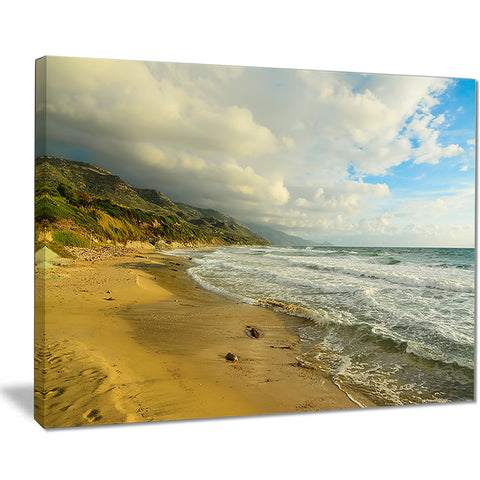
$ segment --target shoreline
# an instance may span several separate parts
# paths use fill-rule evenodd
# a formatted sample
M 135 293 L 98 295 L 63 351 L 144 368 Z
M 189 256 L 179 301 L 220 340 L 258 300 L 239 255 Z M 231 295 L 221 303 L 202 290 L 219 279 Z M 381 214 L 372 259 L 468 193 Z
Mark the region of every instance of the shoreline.
M 302 367 L 296 360 L 301 348 L 298 327 L 308 320 L 233 300 L 207 290 L 196 283 L 186 272 L 189 262 L 177 256 L 149 251 L 141 251 L 116 258 L 81 261 L 55 268 L 36 282 L 36 316 L 35 337 L 36 353 L 35 418 L 45 427 L 51 427 L 219 417 L 358 408 L 356 401 L 317 371 Z M 238 362 L 229 362 L 224 358 L 228 352 L 236 353 Z M 246 326 L 258 329 L 259 338 L 252 338 Z M 42 370 L 46 372 L 44 384 L 38 382 Z

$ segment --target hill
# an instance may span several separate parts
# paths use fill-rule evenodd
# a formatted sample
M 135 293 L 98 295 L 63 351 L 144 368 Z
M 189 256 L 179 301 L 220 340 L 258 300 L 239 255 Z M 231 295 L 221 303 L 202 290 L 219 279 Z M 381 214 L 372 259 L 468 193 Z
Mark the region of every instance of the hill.
M 283 232 L 268 226 L 259 224 L 250 223 L 249 227 L 258 232 L 261 236 L 269 241 L 273 244 L 277 246 L 332 246 L 332 244 L 328 242 L 314 242 L 310 240 L 307 240 L 297 236 L 289 235 Z
M 202 245 L 265 244 L 271 243 L 233 218 L 218 211 L 198 208 L 184 204 L 174 202 L 159 191 L 132 187 L 116 175 L 87 163 L 74 161 L 48 156 L 36 158 L 36 202 L 35 215 L 37 240 L 61 245 L 80 246 L 88 246 L 90 233 L 95 243 L 124 244 L 131 241 L 149 242 L 158 245 L 178 244 L 187 246 Z

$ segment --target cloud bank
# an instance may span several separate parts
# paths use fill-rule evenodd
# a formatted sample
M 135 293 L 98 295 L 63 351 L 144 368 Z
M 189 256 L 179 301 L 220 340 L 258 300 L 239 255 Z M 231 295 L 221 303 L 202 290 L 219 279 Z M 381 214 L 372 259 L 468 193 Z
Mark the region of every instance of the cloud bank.
M 426 168 L 444 169 L 446 162 L 453 162 L 459 175 L 456 191 L 473 186 L 474 129 L 463 129 L 461 134 L 454 135 L 456 116 L 467 115 L 462 104 L 454 112 L 446 100 L 458 83 L 454 79 L 213 66 L 49 57 L 47 64 L 46 116 L 48 140 L 45 153 L 91 162 L 120 176 L 133 185 L 158 189 L 176 200 L 199 206 L 216 208 L 247 222 L 265 222 L 310 239 L 355 244 L 394 244 L 398 242 L 417 244 L 432 240 L 432 230 L 427 228 L 432 213 L 438 214 L 435 241 L 441 243 L 471 243 L 473 234 L 467 227 L 473 224 L 473 199 L 447 191 L 444 180 L 431 177 L 441 186 L 437 198 L 428 198 L 429 211 L 418 207 L 426 187 L 418 182 L 415 188 L 403 189 L 401 197 L 395 187 L 402 175 L 413 183 L 413 174 L 428 175 Z M 409 208 L 417 223 L 403 221 Z M 461 219 L 461 223 L 449 225 L 450 218 Z M 457 238 L 452 240 L 450 232 L 456 231 Z

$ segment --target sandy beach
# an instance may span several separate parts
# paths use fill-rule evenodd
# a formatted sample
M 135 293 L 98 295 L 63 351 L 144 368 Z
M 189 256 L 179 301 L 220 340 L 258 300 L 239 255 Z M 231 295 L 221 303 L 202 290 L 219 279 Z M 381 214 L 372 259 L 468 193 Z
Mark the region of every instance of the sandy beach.
M 143 251 L 115 257 L 86 259 L 36 273 L 35 360 L 36 377 L 35 392 L 35 418 L 43 427 L 54 427 L 234 416 L 354 408 L 359 406 L 319 371 L 303 367 L 296 359 L 303 349 L 296 331 L 306 320 L 229 299 L 203 289 L 186 272 L 189 262 L 177 257 L 154 252 Z M 239 361 L 232 362 L 225 359 L 228 352 L 234 353 Z M 254 326 L 260 337 L 254 338 L 248 330 Z

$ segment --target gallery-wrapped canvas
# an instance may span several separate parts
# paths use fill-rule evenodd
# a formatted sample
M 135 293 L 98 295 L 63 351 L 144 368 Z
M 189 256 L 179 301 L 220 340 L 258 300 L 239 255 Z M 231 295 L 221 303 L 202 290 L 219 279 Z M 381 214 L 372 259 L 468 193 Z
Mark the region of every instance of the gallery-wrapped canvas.
M 467 79 L 57 57 L 43 57 L 36 61 L 35 260 L 35 418 L 43 427 L 59 427 L 469 401 L 474 400 L 474 299 L 476 83 Z

